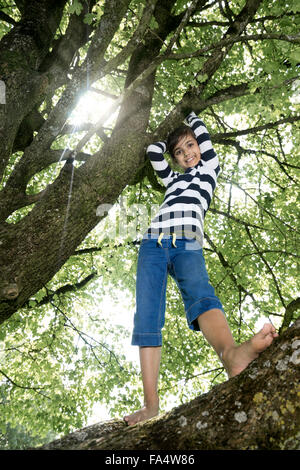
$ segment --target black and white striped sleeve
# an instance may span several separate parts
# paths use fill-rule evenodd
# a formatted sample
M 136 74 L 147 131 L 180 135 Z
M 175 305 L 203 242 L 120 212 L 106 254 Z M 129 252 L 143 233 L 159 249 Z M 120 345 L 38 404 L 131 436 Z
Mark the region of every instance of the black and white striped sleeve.
M 173 178 L 177 176 L 177 173 L 173 171 L 166 160 L 163 155 L 166 151 L 166 143 L 162 141 L 163 142 L 157 142 L 152 144 L 148 146 L 147 150 L 147 154 L 155 171 L 160 179 L 162 180 L 163 184 L 167 187 L 173 179 Z
M 209 167 L 215 171 L 217 176 L 220 171 L 219 162 L 218 157 L 212 145 L 209 133 L 205 125 L 194 112 L 191 112 L 186 119 L 187 124 L 191 127 L 194 132 L 196 136 L 197 141 L 200 148 L 201 156 L 201 160 L 204 166 Z

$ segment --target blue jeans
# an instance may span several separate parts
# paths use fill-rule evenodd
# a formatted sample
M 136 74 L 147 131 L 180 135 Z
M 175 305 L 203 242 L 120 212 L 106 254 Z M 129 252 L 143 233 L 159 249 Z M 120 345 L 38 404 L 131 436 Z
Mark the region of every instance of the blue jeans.
M 162 330 L 165 320 L 166 291 L 168 274 L 175 280 L 180 290 L 184 304 L 187 322 L 190 329 L 199 331 L 198 316 L 211 309 L 217 308 L 223 310 L 222 305 L 209 281 L 202 249 L 198 241 L 190 239 L 176 239 L 176 246 L 173 245 L 171 236 L 161 239 L 161 246 L 155 238 L 142 239 L 138 259 L 136 289 L 136 311 L 134 317 L 134 325 L 132 337 L 132 345 L 145 346 L 162 346 Z

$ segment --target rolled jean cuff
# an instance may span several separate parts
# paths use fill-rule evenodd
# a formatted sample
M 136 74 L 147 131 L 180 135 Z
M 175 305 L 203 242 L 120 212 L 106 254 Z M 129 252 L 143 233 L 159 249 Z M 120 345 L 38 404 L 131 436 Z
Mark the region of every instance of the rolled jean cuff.
M 132 338 L 131 345 L 136 345 L 142 347 L 155 347 L 162 346 L 162 334 L 160 333 L 133 333 Z
M 209 310 L 214 309 L 219 309 L 224 311 L 222 304 L 217 297 L 205 297 L 207 298 L 200 299 L 191 306 L 186 313 L 189 328 L 193 330 L 200 331 L 199 325 L 197 321 L 198 316 L 204 313 Z

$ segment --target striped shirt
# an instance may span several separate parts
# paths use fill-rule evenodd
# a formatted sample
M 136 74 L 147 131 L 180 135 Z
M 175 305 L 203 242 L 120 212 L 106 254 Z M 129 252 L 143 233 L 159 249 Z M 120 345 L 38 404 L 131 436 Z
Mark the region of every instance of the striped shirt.
M 195 134 L 197 142 L 200 148 L 201 156 L 199 163 L 195 166 L 187 169 L 182 173 L 172 170 L 163 155 L 166 151 L 166 142 L 158 142 L 150 145 L 147 149 L 147 154 L 156 173 L 166 187 L 166 191 L 163 203 L 160 207 L 158 213 L 151 223 L 145 235 L 149 234 L 156 236 L 162 233 L 169 235 L 175 233 L 177 238 L 196 238 L 203 245 L 203 228 L 204 218 L 210 204 L 220 170 L 218 158 L 212 146 L 209 134 L 203 122 L 192 111 L 186 119 L 187 124 L 191 127 Z

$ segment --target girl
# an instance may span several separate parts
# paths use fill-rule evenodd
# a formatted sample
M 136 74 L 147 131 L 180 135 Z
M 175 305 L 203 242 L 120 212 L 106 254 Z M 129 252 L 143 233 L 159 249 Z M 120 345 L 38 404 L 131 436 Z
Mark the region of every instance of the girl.
M 207 130 L 203 122 L 192 112 L 186 118 L 187 124 L 176 129 L 169 135 L 167 143 L 158 142 L 149 146 L 147 152 L 154 169 L 166 187 L 165 197 L 157 215 L 152 222 L 141 243 L 138 260 L 136 290 L 136 307 L 132 343 L 139 346 L 141 369 L 144 393 L 144 407 L 132 414 L 124 417 L 126 424 L 132 425 L 157 415 L 159 411 L 158 380 L 162 341 L 162 329 L 164 325 L 167 278 L 169 273 L 174 279 L 180 290 L 184 304 L 188 326 L 193 330 L 201 331 L 218 355 L 227 371 L 229 377 L 239 374 L 262 351 L 269 346 L 277 334 L 272 324 L 265 324 L 261 331 L 248 341 L 238 346 L 235 343 L 225 317 L 222 305 L 209 281 L 202 250 L 203 240 L 203 221 L 210 204 L 220 170 L 218 158 L 214 150 Z M 173 171 L 163 156 L 167 148 L 173 160 L 182 168 L 183 172 Z

